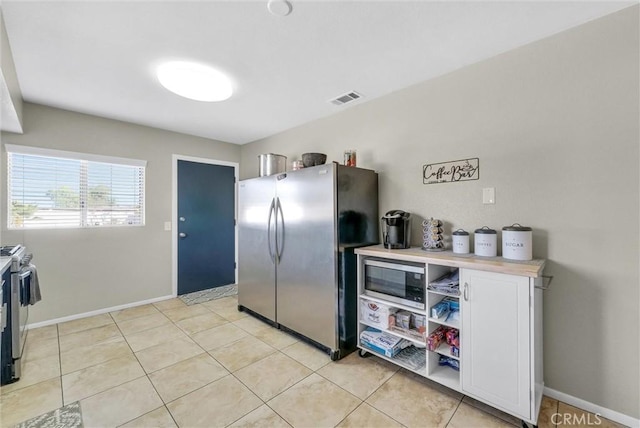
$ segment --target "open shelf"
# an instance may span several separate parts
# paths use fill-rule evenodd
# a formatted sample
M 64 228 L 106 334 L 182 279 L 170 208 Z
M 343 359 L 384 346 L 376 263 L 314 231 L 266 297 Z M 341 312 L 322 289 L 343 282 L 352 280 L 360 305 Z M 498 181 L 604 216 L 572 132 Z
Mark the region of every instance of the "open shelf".
M 427 288 L 427 292 L 433 294 L 450 297 L 459 298 L 461 294 L 458 292 L 457 294 L 441 292 L 440 291 L 432 290 Z
M 545 260 L 519 262 L 498 258 L 466 257 L 444 253 L 428 253 L 416 248 L 389 250 L 379 246 L 355 249 L 358 259 L 358 282 L 356 295 L 359 300 L 357 319 L 364 318 L 370 322 L 384 325 L 390 344 L 403 339 L 417 347 L 419 341 L 406 332 L 394 330 L 384 317 L 395 308 L 426 317 L 415 318 L 407 325 L 406 314 L 397 315 L 394 324 L 415 328 L 426 322 L 425 348 L 411 348 L 423 359 L 424 367 L 413 360 L 386 357 L 359 344 L 361 350 L 453 390 L 468 395 L 533 425 L 537 423 L 541 397 L 543 393 L 542 322 L 542 291 L 537 289 L 541 283 Z M 388 265 L 425 266 L 424 276 L 407 276 L 410 269 L 395 269 L 405 271 L 403 283 L 401 273 L 394 274 L 398 289 L 381 288 L 391 295 L 380 293 L 373 297 L 366 294 L 367 287 L 373 290 L 375 275 L 368 273 L 365 263 L 369 258 Z M 457 329 L 459 356 L 451 356 L 451 347 L 443 337 L 432 352 L 428 349 L 429 335 L 439 328 L 443 330 Z M 444 299 L 450 303 L 448 310 L 454 308 L 460 311 L 446 316 L 447 306 L 443 305 L 434 314 L 441 313 L 441 318 L 432 317 L 432 308 Z M 359 320 L 357 327 L 359 336 L 370 324 Z M 409 307 L 414 299 L 425 303 L 424 309 Z M 500 331 L 500 347 L 495 344 L 495 331 Z M 505 378 L 504 367 L 517 368 Z M 444 278 L 458 268 L 458 278 Z M 436 289 L 429 289 L 428 285 L 436 282 L 441 285 Z M 411 295 L 411 300 L 401 300 L 396 296 Z M 510 308 L 496 315 L 496 308 Z M 371 305 L 362 304 L 362 298 L 370 301 Z M 505 325 L 513 327 L 503 331 L 499 330 Z M 385 272 L 375 272 L 379 277 Z M 407 292 L 408 282 L 412 288 Z
M 389 328 L 389 332 L 399 335 L 404 338 L 414 341 L 423 346 L 427 345 L 426 344 L 426 332 L 422 333 L 415 329 L 406 330 L 398 326 L 392 326 Z
M 420 340 L 416 338 L 409 335 L 404 334 L 395 330 L 383 329 L 376 325 L 363 320 L 358 321 L 362 324 L 379 330 L 412 342 L 423 347 L 425 346 L 425 340 Z
M 445 322 L 445 321 L 441 319 L 431 318 L 431 317 L 427 319 L 430 322 L 436 323 L 440 325 L 443 325 L 447 327 L 455 328 L 459 330 L 460 328 L 460 323 L 458 319 L 458 321 L 450 322 Z
M 404 339 L 414 345 L 401 351 L 398 355 L 391 357 L 379 353 L 369 348 L 358 340 L 358 348 L 367 353 L 390 362 L 398 366 L 424 377 L 429 378 L 445 386 L 458 391 L 462 390 L 460 373 L 452 368 L 438 365 L 440 356 L 451 357 L 460 363 L 460 358 L 450 355 L 450 346 L 444 342 L 434 351 L 429 351 L 426 345 L 429 333 L 439 326 L 443 326 L 460 330 L 461 320 L 446 322 L 447 315 L 439 319 L 431 318 L 431 307 L 446 298 L 454 300 L 461 304 L 460 294 L 427 289 L 426 286 L 431 282 L 456 269 L 449 266 L 434 264 L 427 264 L 424 282 L 425 289 L 422 297 L 425 304 L 424 309 L 415 308 L 402 303 L 398 303 L 378 296 L 372 296 L 367 294 L 362 283 L 359 283 L 358 296 L 359 300 L 358 309 L 358 334 L 370 327 L 377 329 L 397 338 Z M 362 306 L 363 299 L 382 307 L 382 309 L 396 309 L 423 316 L 426 323 L 426 334 L 420 338 L 407 332 L 396 329 L 401 324 L 396 321 L 397 325 L 381 328 L 380 324 L 386 325 L 388 323 L 383 318 L 389 311 L 381 311 L 378 317 L 370 318 L 366 315 L 361 319 L 362 315 L 373 310 Z
M 459 372 L 455 370 L 450 367 L 444 366 L 436 366 L 427 377 L 428 378 L 444 385 L 450 388 L 458 391 L 461 389 Z
M 451 354 L 450 349 L 451 345 L 450 345 L 445 342 L 442 342 L 435 351 L 432 351 L 444 356 L 453 358 L 454 359 L 459 360 L 459 357 L 457 357 Z
M 412 307 L 398 303 L 374 297 L 363 293 L 358 296 L 362 299 L 368 300 L 388 306 L 416 313 L 416 314 L 425 315 L 427 310 Z
M 387 357 L 387 356 L 374 351 L 358 343 L 358 348 L 362 349 L 368 353 L 393 363 L 408 370 L 420 375 L 426 378 L 426 349 L 422 349 L 418 348 L 417 352 L 421 352 L 424 357 L 424 362 L 420 368 L 416 369 L 405 363 L 400 359 L 398 358 L 403 351 L 396 357 Z

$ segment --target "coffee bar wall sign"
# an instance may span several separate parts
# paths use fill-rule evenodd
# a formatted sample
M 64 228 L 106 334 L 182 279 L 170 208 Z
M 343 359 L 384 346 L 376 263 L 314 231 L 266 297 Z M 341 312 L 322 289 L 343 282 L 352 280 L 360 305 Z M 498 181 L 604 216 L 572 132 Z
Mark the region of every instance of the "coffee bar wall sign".
M 428 184 L 457 182 L 462 181 L 479 180 L 479 158 L 468 159 L 423 165 L 423 183 Z

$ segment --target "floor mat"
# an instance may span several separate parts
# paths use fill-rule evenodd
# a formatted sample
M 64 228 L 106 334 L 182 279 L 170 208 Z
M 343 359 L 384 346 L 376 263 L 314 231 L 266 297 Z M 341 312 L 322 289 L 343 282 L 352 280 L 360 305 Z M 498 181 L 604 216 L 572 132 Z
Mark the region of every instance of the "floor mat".
M 237 293 L 237 287 L 236 283 L 231 285 L 223 286 L 200 291 L 178 296 L 184 303 L 188 305 L 192 305 L 229 296 L 236 295 Z
M 15 428 L 81 428 L 83 427 L 81 410 L 79 402 L 75 402 L 70 404 L 15 425 Z

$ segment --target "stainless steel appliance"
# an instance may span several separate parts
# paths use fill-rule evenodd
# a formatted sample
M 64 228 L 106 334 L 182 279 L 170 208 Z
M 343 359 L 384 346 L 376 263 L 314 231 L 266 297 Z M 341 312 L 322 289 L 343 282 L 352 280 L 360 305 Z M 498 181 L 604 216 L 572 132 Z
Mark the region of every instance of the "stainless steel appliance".
M 258 156 L 259 164 L 259 176 L 268 176 L 276 174 L 286 172 L 286 165 L 287 157 L 277 154 L 270 153 L 268 154 L 262 154 Z
M 239 185 L 239 278 L 238 297 L 239 309 L 246 310 L 267 320 L 279 327 L 298 333 L 329 352 L 332 359 L 338 359 L 356 348 L 356 262 L 354 248 L 377 243 L 378 176 L 374 171 L 331 163 L 268 177 L 262 177 L 241 181 Z
M 423 310 L 426 308 L 425 303 L 425 290 L 426 286 L 425 275 L 425 264 L 406 262 L 391 262 L 387 260 L 382 260 L 374 258 L 368 258 L 364 260 L 364 284 L 365 294 L 371 296 L 406 305 L 406 306 Z
M 393 210 L 388 212 L 381 218 L 381 222 L 383 243 L 386 248 L 395 249 L 400 249 L 409 248 L 410 244 L 410 234 L 411 230 L 410 223 L 410 213 L 400 210 Z
M 6 323 L 1 335 L 0 346 L 1 355 L 0 376 L 0 385 L 12 383 L 20 379 L 21 375 L 21 359 L 27 334 L 28 306 L 30 302 L 31 270 L 29 266 L 32 255 L 26 253 L 26 248 L 20 245 L 0 247 L 0 257 L 5 260 L 10 259 L 9 268 L 3 273 L 2 318 L 6 317 Z

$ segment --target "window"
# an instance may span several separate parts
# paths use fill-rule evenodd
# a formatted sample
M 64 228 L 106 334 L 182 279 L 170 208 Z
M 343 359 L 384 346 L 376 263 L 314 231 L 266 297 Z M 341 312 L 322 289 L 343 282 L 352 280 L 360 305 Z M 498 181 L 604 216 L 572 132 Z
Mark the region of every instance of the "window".
M 8 168 L 8 228 L 14 229 L 74 228 L 85 227 L 133 226 L 144 225 L 144 194 L 146 161 L 93 155 L 37 148 L 25 146 L 5 145 L 7 150 Z

